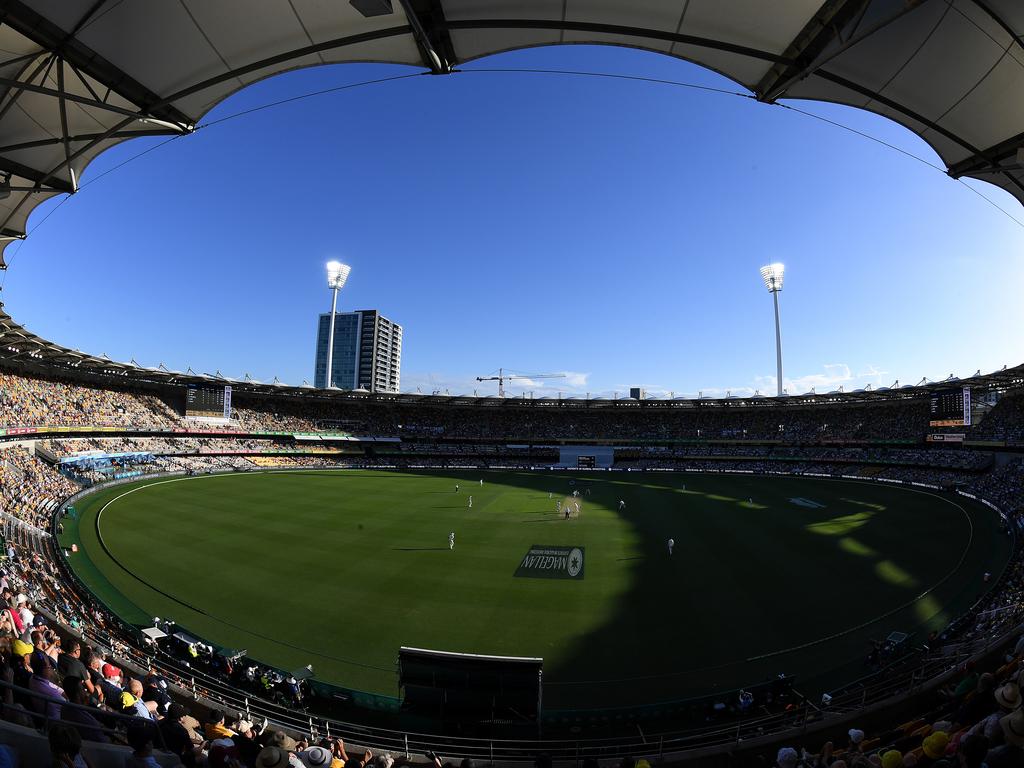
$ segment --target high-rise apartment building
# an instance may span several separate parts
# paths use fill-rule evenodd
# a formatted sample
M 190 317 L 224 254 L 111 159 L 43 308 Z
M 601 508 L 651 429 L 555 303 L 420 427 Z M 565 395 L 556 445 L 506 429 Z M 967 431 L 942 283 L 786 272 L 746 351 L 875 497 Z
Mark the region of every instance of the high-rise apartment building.
M 331 386 L 341 389 L 363 389 L 373 392 L 399 392 L 402 327 L 386 318 L 375 310 L 361 310 L 336 314 L 332 362 Z M 330 327 L 330 312 L 319 315 L 314 382 L 316 388 L 326 387 L 327 351 Z

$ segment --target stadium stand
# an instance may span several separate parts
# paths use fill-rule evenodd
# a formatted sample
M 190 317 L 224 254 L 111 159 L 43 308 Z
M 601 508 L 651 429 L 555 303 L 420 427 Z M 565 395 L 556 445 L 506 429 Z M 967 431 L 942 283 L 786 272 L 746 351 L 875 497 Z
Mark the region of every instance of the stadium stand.
M 105 467 L 60 471 L 60 459 L 82 452 L 58 438 L 88 438 L 98 428 L 149 459 L 110 465 L 126 471 L 235 471 L 273 459 L 250 432 L 319 432 L 392 439 L 390 452 L 359 448 L 347 456 L 283 455 L 282 461 L 345 466 L 490 466 L 492 462 L 548 462 L 549 443 L 600 442 L 622 448 L 621 465 L 682 470 L 833 473 L 954 487 L 999 507 L 1017 527 L 1021 514 L 1024 377 L 1020 368 L 965 380 L 995 407 L 967 428 L 929 426 L 928 395 L 936 386 L 797 397 L 643 402 L 551 400 L 533 402 L 415 395 L 378 398 L 349 393 L 328 397 L 296 387 L 237 382 L 235 419 L 208 442 L 212 430 L 181 416 L 182 386 L 225 380 L 114 362 L 49 343 L 0 315 L 0 418 L 6 559 L 0 567 L 0 710 L 0 763 L 75 765 L 80 752 L 97 767 L 152 764 L 152 757 L 167 765 L 322 765 L 385 768 L 427 751 L 427 765 L 443 768 L 465 757 L 480 760 L 631 768 L 682 754 L 710 765 L 849 768 L 952 765 L 995 768 L 1024 765 L 1021 614 L 1024 577 L 1019 552 L 995 588 L 907 667 L 888 667 L 824 702 L 779 700 L 762 716 L 750 716 L 748 691 L 716 700 L 703 728 L 647 739 L 530 743 L 476 742 L 453 735 L 431 738 L 333 720 L 332 737 L 301 708 L 301 685 L 187 642 L 183 659 L 146 654 L 153 649 L 75 583 L 47 534 L 54 505 L 79 488 L 110 476 Z M 240 84 L 313 62 L 383 61 L 442 76 L 488 54 L 560 42 L 624 45 L 686 58 L 730 78 L 759 102 L 808 99 L 874 110 L 927 140 L 951 178 L 983 179 L 1024 200 L 1023 127 L 1017 104 L 1023 76 L 1019 5 L 1008 0 L 749 3 L 604 3 L 576 0 L 552 11 L 543 4 L 431 1 L 261 4 L 258 24 L 246 3 L 224 3 L 213 13 L 196 3 L 84 3 L 7 2 L 0 45 L 9 55 L 2 134 L 8 151 L 1 234 L 5 244 L 23 239 L 31 211 L 54 195 L 75 192 L 81 172 L 100 152 L 137 133 L 183 136 Z M 183 436 L 177 446 L 134 441 L 170 430 Z M 928 449 L 927 437 L 957 438 L 963 449 Z M 288 733 L 250 716 L 258 710 L 293 729 Z
M 251 766 L 260 748 L 281 743 L 298 752 L 314 743 L 294 729 L 289 736 L 269 725 L 261 734 L 232 695 L 265 700 L 271 720 L 289 722 L 277 708 L 307 705 L 308 688 L 276 671 L 242 659 L 227 659 L 203 642 L 180 648 L 180 659 L 150 670 L 138 640 L 76 584 L 55 559 L 50 537 L 61 501 L 93 483 L 108 481 L 122 472 L 141 473 L 244 471 L 270 467 L 549 466 L 557 462 L 559 442 L 586 440 L 614 444 L 617 468 L 710 471 L 809 473 L 912 482 L 957 489 L 990 502 L 1005 513 L 1014 530 L 1024 521 L 1024 458 L 993 452 L 990 443 L 1012 444 L 1024 431 L 1020 392 L 1011 388 L 976 426 L 965 430 L 979 445 L 930 445 L 925 394 L 892 402 L 836 401 L 815 405 L 735 408 L 721 413 L 603 409 L 567 412 L 528 403 L 513 411 L 447 404 L 287 401 L 247 392 L 231 424 L 214 432 L 180 414 L 180 391 L 80 384 L 70 377 L 3 374 L 0 418 L 9 432 L 0 450 L 0 492 L 6 525 L 8 557 L 3 566 L 3 599 L 9 607 L 0 618 L 0 663 L 6 683 L 2 716 L 7 723 L 32 728 L 58 715 L 84 739 L 86 754 L 95 755 L 95 744 L 138 742 L 131 717 L 156 717 L 153 735 L 184 762 L 222 759 L 221 749 Z M 1024 570 L 1019 551 L 996 591 L 950 625 L 917 667 L 960 678 L 914 699 L 917 714 L 897 723 L 877 719 L 843 739 L 813 741 L 807 736 L 772 753 L 777 766 L 934 765 L 944 756 L 985 755 L 988 766 L 1019 765 L 1018 709 L 1011 708 L 1024 646 L 1019 627 L 1024 616 Z M 794 722 L 793 703 L 779 699 L 777 719 L 759 726 L 784 738 Z M 722 699 L 715 720 L 742 716 L 743 702 Z M 295 433 L 336 435 L 341 431 L 356 438 L 310 445 Z M 101 435 L 61 437 L 53 428 L 114 428 Z M 77 641 L 88 681 L 82 684 L 74 673 L 80 667 L 59 649 L 73 649 Z M 234 713 L 218 725 L 206 714 L 207 698 Z M 181 672 L 181 666 L 204 675 L 202 696 Z M 811 712 L 805 702 L 800 717 L 828 721 L 828 705 Z M 42 704 L 33 694 L 55 694 L 61 702 Z M 323 740 L 324 747 L 340 757 L 345 746 Z M 965 669 L 962 659 L 981 649 L 981 658 Z M 364 740 L 371 745 L 388 741 L 379 734 Z M 94 461 L 80 466 L 67 462 L 83 456 Z M 382 437 L 392 442 L 360 442 Z

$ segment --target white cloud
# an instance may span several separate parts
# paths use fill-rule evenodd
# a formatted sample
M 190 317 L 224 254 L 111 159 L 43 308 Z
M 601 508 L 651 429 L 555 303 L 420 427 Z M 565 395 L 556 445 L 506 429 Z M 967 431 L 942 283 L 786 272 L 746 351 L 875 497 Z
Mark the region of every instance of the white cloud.
M 793 395 L 803 394 L 812 390 L 820 394 L 825 393 L 841 388 L 846 391 L 865 387 L 869 385 L 876 387 L 887 384 L 886 377 L 889 373 L 879 369 L 873 365 L 868 365 L 866 370 L 855 375 L 847 363 L 824 363 L 820 372 L 803 374 L 795 377 L 784 377 L 784 391 Z M 777 377 L 772 375 L 756 375 L 752 383 L 730 387 L 711 387 L 703 389 L 701 393 L 706 397 L 720 397 L 730 394 L 737 396 L 749 396 L 759 393 L 765 395 L 774 395 L 777 391 L 776 387 Z

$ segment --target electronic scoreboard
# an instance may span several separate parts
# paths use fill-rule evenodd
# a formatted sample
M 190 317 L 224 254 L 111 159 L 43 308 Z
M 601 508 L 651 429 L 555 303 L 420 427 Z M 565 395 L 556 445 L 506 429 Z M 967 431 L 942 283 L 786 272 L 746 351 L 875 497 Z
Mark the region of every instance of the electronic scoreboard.
M 195 417 L 222 418 L 229 419 L 231 415 L 231 387 L 206 387 L 198 385 L 187 385 L 185 415 Z
M 971 425 L 971 392 L 970 387 L 962 387 L 934 391 L 931 396 L 930 403 L 930 414 L 929 427 L 958 427 Z

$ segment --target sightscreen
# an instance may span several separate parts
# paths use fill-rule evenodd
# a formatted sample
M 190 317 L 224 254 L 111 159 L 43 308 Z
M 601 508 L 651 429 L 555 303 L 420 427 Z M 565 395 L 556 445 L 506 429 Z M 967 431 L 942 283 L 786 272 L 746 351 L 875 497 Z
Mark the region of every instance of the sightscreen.
M 541 695 L 543 660 L 539 658 L 504 657 L 457 653 L 402 647 L 399 654 L 399 684 L 402 689 L 404 711 L 452 721 L 463 719 L 481 721 L 505 720 L 523 723 L 538 723 L 541 713 Z

